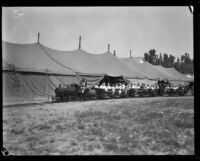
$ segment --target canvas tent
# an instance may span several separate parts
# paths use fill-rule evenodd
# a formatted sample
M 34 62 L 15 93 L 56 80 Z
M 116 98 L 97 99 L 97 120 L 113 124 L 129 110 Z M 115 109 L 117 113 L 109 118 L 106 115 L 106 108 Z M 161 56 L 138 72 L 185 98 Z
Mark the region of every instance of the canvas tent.
M 11 98 L 22 99 L 32 99 L 42 97 L 46 97 L 54 95 L 54 89 L 60 84 L 64 85 L 74 83 L 79 83 L 83 75 L 86 78 L 89 86 L 96 84 L 106 76 L 112 77 L 118 79 L 122 78 L 125 80 L 149 80 L 168 79 L 173 80 L 178 77 L 184 81 L 184 77 L 172 69 L 168 70 L 156 67 L 146 62 L 142 63 L 135 62 L 129 58 L 125 59 L 121 59 L 113 55 L 110 51 L 100 54 L 95 54 L 89 53 L 81 49 L 70 51 L 61 51 L 49 48 L 40 43 L 26 44 L 16 44 L 2 41 L 2 54 L 3 96 L 4 101 Z
M 94 84 L 100 80 L 105 75 L 116 77 L 123 76 L 133 78 L 144 78 L 145 76 L 137 71 L 133 71 L 125 65 L 120 62 L 117 57 L 113 56 L 109 51 L 102 54 L 92 54 L 80 49 L 72 51 L 60 51 L 49 48 L 39 43 L 27 44 L 17 44 L 6 42 L 2 42 L 2 65 L 3 73 L 2 71 L 3 81 L 3 97 L 4 101 L 8 100 L 12 100 L 13 98 L 25 100 L 33 99 L 37 98 L 50 96 L 54 95 L 54 89 L 60 84 L 64 85 L 76 82 L 76 83 L 80 82 L 82 76 L 86 77 L 88 84 L 90 85 Z

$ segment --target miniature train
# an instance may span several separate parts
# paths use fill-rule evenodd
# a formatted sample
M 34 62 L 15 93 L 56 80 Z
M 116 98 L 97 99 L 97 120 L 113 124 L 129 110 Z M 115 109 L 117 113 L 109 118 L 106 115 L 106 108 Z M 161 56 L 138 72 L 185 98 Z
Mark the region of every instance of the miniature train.
M 167 89 L 165 86 L 159 86 L 159 88 L 157 89 L 147 89 L 143 88 L 137 89 L 132 89 L 125 90 L 115 89 L 114 93 L 111 89 L 108 89 L 107 91 L 104 89 L 93 87 L 89 89 L 90 88 L 85 88 L 82 86 L 78 84 L 73 83 L 64 88 L 56 88 L 55 91 L 55 95 L 56 96 L 52 97 L 52 102 L 63 102 L 77 100 L 81 101 L 82 100 L 93 100 L 102 99 L 121 98 L 125 98 L 142 97 L 146 97 L 165 96 L 184 96 L 188 92 L 189 88 L 185 87 L 185 88 L 182 87 L 175 90 L 172 88 Z

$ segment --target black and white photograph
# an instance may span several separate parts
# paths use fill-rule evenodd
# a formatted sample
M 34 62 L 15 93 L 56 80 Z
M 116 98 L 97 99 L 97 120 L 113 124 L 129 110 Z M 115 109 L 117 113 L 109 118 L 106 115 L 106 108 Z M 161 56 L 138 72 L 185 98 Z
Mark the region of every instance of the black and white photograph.
M 11 156 L 37 155 L 41 156 L 96 155 L 154 155 L 158 156 L 165 155 L 195 155 L 194 128 L 194 69 L 193 6 L 187 6 L 11 6 L 2 6 L 2 13 L 2 120 L 3 140 L 2 155 Z

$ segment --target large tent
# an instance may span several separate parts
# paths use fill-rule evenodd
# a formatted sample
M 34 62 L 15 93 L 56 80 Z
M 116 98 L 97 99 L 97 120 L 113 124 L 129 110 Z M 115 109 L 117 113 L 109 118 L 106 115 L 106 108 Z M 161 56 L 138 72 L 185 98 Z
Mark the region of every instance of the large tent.
M 50 96 L 54 95 L 54 91 L 56 87 L 60 84 L 64 85 L 74 83 L 79 83 L 82 76 L 86 77 L 89 85 L 95 84 L 97 82 L 102 79 L 103 75 L 109 75 L 115 77 L 123 76 L 127 77 L 136 78 L 144 78 L 144 75 L 136 71 L 132 70 L 122 63 L 114 56 L 108 51 L 102 54 L 91 54 L 81 49 L 76 50 L 72 51 L 60 51 L 49 48 L 39 43 L 27 44 L 17 44 L 6 42 L 2 42 L 2 47 L 3 81 L 3 97 L 4 101 L 17 100 L 26 100 Z
M 81 49 L 70 51 L 59 51 L 45 46 L 40 43 L 26 44 L 17 44 L 6 42 L 2 42 L 2 49 L 3 89 L 3 97 L 4 101 L 15 98 L 20 100 L 33 99 L 39 97 L 45 97 L 54 95 L 55 88 L 60 84 L 64 85 L 72 83 L 79 83 L 82 76 L 86 77 L 89 85 L 92 85 L 101 80 L 105 75 L 115 77 L 129 79 L 142 79 L 140 80 L 149 79 L 153 80 L 164 79 L 175 80 L 175 75 L 179 75 L 179 78 L 185 81 L 187 77 L 182 77 L 182 74 L 170 69 L 170 70 L 163 71 L 146 62 L 143 64 L 137 63 L 128 58 L 129 59 L 121 59 L 115 56 L 109 51 L 102 54 L 95 54 L 89 53 Z

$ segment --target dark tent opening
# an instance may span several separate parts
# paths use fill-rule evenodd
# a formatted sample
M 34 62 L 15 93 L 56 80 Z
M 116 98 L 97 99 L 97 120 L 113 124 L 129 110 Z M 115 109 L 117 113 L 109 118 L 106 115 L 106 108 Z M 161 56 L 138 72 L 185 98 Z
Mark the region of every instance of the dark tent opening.
M 130 82 L 123 77 L 124 76 L 112 76 L 106 75 L 99 81 L 99 85 L 102 85 L 104 82 L 107 87 L 108 83 L 109 85 L 113 86 L 117 84 L 123 84 L 128 85 L 129 83 Z

